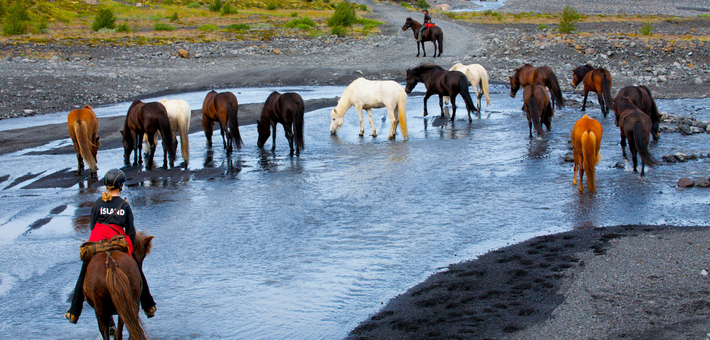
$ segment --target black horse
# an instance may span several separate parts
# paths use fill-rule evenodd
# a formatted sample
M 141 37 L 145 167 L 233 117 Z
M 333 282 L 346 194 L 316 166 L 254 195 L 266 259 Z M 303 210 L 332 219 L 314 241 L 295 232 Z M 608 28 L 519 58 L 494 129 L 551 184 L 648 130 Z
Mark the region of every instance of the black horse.
M 443 33 L 441 29 L 437 26 L 433 26 L 426 29 L 424 31 L 422 34 L 422 39 L 420 43 L 418 40 L 419 29 L 423 25 L 416 21 L 411 18 L 407 18 L 405 23 L 402 28 L 403 32 L 410 28 L 413 30 L 415 40 L 417 40 L 417 46 L 418 52 L 416 57 L 419 57 L 420 53 L 420 45 L 421 43 L 421 49 L 423 52 L 423 57 L 426 57 L 426 53 L 424 45 L 424 42 L 431 41 L 434 45 L 435 50 L 434 53 L 434 57 L 440 57 L 443 50 Z M 438 43 L 438 56 L 437 53 L 437 41 Z
M 261 119 L 257 121 L 257 126 L 259 135 L 257 144 L 260 148 L 264 146 L 270 135 L 272 135 L 272 151 L 275 151 L 276 129 L 277 123 L 281 123 L 285 131 L 285 135 L 289 142 L 290 150 L 290 155 L 294 155 L 294 141 L 296 145 L 295 152 L 297 156 L 304 147 L 303 135 L 304 117 L 304 103 L 302 97 L 296 93 L 287 93 L 281 94 L 275 91 L 270 94 L 265 103 L 262 110 Z M 273 130 L 273 133 L 269 130 Z
M 476 108 L 471 98 L 468 88 L 468 80 L 464 74 L 458 71 L 449 71 L 437 65 L 427 64 L 411 69 L 407 69 L 407 83 L 405 91 L 408 95 L 420 81 L 424 83 L 427 90 L 424 99 L 424 116 L 428 116 L 427 105 L 427 100 L 434 94 L 438 94 L 441 111 L 441 117 L 444 118 L 443 96 L 449 96 L 452 107 L 451 121 L 454 121 L 456 112 L 455 98 L 459 93 L 464 98 L 468 114 L 469 122 L 472 122 L 471 111 L 476 111 Z
M 144 134 L 147 134 L 149 145 L 150 143 L 150 151 L 146 157 L 146 169 L 150 170 L 153 166 L 153 158 L 156 148 L 154 136 L 157 132 L 161 132 L 164 155 L 163 160 L 163 168 L 167 168 L 168 163 L 167 159 L 169 155 L 170 167 L 174 166 L 174 161 L 176 154 L 176 150 L 172 143 L 173 139 L 168 116 L 164 105 L 158 102 L 143 103 L 139 100 L 134 100 L 128 111 L 124 125 L 124 129 L 120 132 L 123 136 L 124 154 L 124 162 L 126 166 L 130 165 L 130 157 L 132 152 L 135 152 L 133 166 L 137 165 L 142 162 L 141 149 Z
M 637 107 L 643 112 L 650 117 L 652 124 L 651 134 L 655 142 L 659 139 L 659 130 L 660 116 L 656 104 L 648 87 L 642 85 L 640 86 L 626 86 L 619 91 L 615 99 L 614 104 L 612 107 L 615 112 L 615 124 L 619 127 L 619 120 L 622 109 L 615 103 L 623 98 L 627 98 Z

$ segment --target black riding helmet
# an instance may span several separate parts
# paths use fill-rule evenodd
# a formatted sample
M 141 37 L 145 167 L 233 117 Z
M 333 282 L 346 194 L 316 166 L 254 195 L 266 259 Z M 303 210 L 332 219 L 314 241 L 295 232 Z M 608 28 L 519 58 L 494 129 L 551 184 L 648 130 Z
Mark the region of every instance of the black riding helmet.
M 123 185 L 127 179 L 125 173 L 118 169 L 111 169 L 106 173 L 103 181 L 106 186 L 110 189 L 122 189 Z

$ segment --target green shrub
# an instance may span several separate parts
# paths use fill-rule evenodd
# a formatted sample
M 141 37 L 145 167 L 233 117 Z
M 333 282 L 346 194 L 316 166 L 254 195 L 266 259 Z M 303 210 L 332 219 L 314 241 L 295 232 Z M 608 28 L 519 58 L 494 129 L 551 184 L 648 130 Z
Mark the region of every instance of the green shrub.
M 541 24 L 536 28 L 539 30 L 547 29 L 549 27 L 545 24 Z
M 172 25 L 165 23 L 156 23 L 155 25 L 154 23 L 153 30 L 156 31 L 171 31 L 175 30 L 175 26 L 174 28 Z
M 484 11 L 483 10 L 483 15 L 488 16 L 490 16 L 493 12 L 493 11 L 489 9 Z
M 185 7 L 190 8 L 199 8 L 201 6 L 200 3 L 196 2 L 192 2 L 190 3 Z
M 286 28 L 298 28 L 303 29 L 304 26 L 306 30 L 316 26 L 315 22 L 309 18 L 305 17 L 304 18 L 298 19 L 293 19 L 288 22 L 283 26 Z
M 503 17 L 503 16 L 504 15 L 499 12 L 494 12 L 490 15 L 494 17 L 499 21 L 502 21 Z
M 6 35 L 19 35 L 24 34 L 27 29 L 28 23 L 30 19 L 27 10 L 25 3 L 21 1 L 17 1 L 6 9 L 6 14 L 3 27 L 3 33 Z
M 169 19 L 171 23 L 172 22 L 177 21 L 179 17 L 178 18 L 178 13 L 176 12 L 174 12 L 170 17 Z
M 296 12 L 292 12 L 290 15 L 290 17 L 297 17 L 298 15 L 298 13 Z
M 358 9 L 358 10 L 363 11 L 368 11 L 368 7 L 364 4 L 361 4 Z
M 250 25 L 244 23 L 241 23 L 237 24 L 232 24 L 226 27 L 225 30 L 239 31 L 242 30 L 248 30 L 251 28 Z
M 639 30 L 642 35 L 647 35 L 645 36 L 651 35 L 651 31 L 654 29 L 653 25 L 648 22 L 645 22 Z
M 41 33 L 47 33 L 48 23 L 48 17 L 43 15 L 38 22 L 36 26 L 37 30 Z
M 575 8 L 569 5 L 566 5 L 563 10 L 558 27 L 558 31 L 562 33 L 570 33 L 576 30 L 574 23 L 578 21 L 580 17 L 579 13 L 577 12 Z
M 199 27 L 198 26 L 198 30 L 207 32 L 208 31 L 216 31 L 219 29 L 217 25 L 213 24 L 206 24 Z
M 214 0 L 214 2 L 212 4 L 208 5 L 208 9 L 213 12 L 219 12 L 221 9 L 223 5 L 222 1 L 220 0 Z
M 113 12 L 110 8 L 101 8 L 98 13 L 95 17 L 92 26 L 92 31 L 97 31 L 103 28 L 115 29 L 115 24 L 116 18 Z
M 405 2 L 401 2 L 400 4 L 402 7 L 409 8 L 413 8 L 409 3 Z
M 415 5 L 419 8 L 422 9 L 427 9 L 431 7 L 430 4 L 427 3 L 426 0 L 418 0 Z
M 327 25 L 331 27 L 341 26 L 344 27 L 350 27 L 355 22 L 356 18 L 355 11 L 351 8 L 350 3 L 346 1 L 347 2 L 338 3 L 333 14 L 327 21 Z
M 347 34 L 348 30 L 347 28 L 340 26 L 333 26 L 331 29 L 331 34 L 339 36 L 343 36 Z
M 128 24 L 124 22 L 116 27 L 115 32 L 129 32 L 131 31 L 130 28 Z
M 222 6 L 221 13 L 223 15 L 238 14 L 238 10 L 236 8 L 232 8 L 230 4 L 228 3 L 226 3 Z
M 1 21 L 4 17 L 6 13 L 5 2 L 2 0 L 0 0 L 0 19 Z
M 266 9 L 269 10 L 276 10 L 278 8 L 276 3 L 272 2 L 271 2 L 267 5 Z

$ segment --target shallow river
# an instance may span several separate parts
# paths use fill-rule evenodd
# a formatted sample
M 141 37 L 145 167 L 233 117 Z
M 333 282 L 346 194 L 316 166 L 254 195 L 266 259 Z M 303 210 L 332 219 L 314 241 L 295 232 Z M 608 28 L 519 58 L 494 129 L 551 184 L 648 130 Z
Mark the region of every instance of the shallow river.
M 429 100 L 429 117 L 422 117 L 422 96 L 411 95 L 407 104 L 410 139 L 386 140 L 389 124 L 384 110 L 375 110 L 374 117 L 379 136 L 372 139 L 366 118 L 366 137 L 358 137 L 359 123 L 355 109 L 350 109 L 337 136 L 328 134 L 330 108 L 306 113 L 305 152 L 299 157 L 288 157 L 288 145 L 279 125 L 276 153 L 256 148 L 256 125 L 241 127 L 246 146 L 228 161 L 219 142 L 209 151 L 202 132 L 190 135 L 192 170 L 206 166 L 222 168 L 224 175 L 204 180 L 149 180 L 123 191 L 132 206 L 138 227 L 155 236 L 153 252 L 146 259 L 144 269 L 159 309 L 154 319 L 144 319 L 148 336 L 153 339 L 339 339 L 389 300 L 449 264 L 473 258 L 492 249 L 540 235 L 584 227 L 629 224 L 708 225 L 708 189 L 677 190 L 675 184 L 681 176 L 709 176 L 708 159 L 649 168 L 645 178 L 614 165 L 622 160 L 618 129 L 613 124 L 613 117 L 603 118 L 594 104 L 586 112 L 603 123 L 602 160 L 597 168 L 598 192 L 579 194 L 572 182 L 572 163 L 563 162 L 572 125 L 582 115 L 577 108 L 556 111 L 551 130 L 540 139 L 529 139 L 521 94 L 511 100 L 507 87 L 494 85 L 491 104 L 470 125 L 462 108 L 453 124 L 440 119 L 437 98 Z M 0 157 L 1 188 L 0 211 L 0 338 L 98 338 L 98 331 L 92 309 L 87 304 L 78 325 L 70 325 L 63 316 L 80 267 L 77 246 L 89 236 L 87 203 L 95 200 L 101 192 L 82 184 L 68 189 L 22 189 L 36 180 L 65 168 L 76 169 L 76 155 L 28 155 L 25 150 Z M 709 152 L 710 135 L 683 136 L 668 133 L 650 147 L 655 157 L 677 152 Z M 660 100 L 659 110 L 710 120 L 709 100 Z M 122 149 L 99 150 L 100 177 L 110 168 L 123 166 Z M 338 96 L 344 88 L 298 88 L 312 98 Z M 256 97 L 253 102 L 263 101 L 271 89 L 239 89 Z M 20 123 L 0 120 L 0 131 L 5 124 L 42 125 L 42 117 Z M 33 150 L 46 150 L 70 143 L 68 138 Z M 567 100 L 581 100 L 579 95 L 565 93 Z M 241 103 L 250 101 L 237 94 Z

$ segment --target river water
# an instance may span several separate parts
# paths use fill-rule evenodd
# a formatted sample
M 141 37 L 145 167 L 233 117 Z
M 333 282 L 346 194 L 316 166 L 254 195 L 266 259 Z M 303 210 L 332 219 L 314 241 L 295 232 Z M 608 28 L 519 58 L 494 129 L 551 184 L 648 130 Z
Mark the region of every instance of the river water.
M 469 124 L 461 107 L 454 123 L 439 119 L 438 101 L 434 96 L 429 103 L 430 116 L 422 117 L 422 95 L 413 95 L 407 100 L 409 139 L 386 140 L 389 124 L 384 110 L 373 110 L 379 136 L 372 139 L 366 118 L 366 137 L 358 137 L 359 121 L 353 108 L 336 136 L 329 135 L 330 108 L 305 113 L 305 152 L 299 157 L 289 157 L 287 142 L 279 126 L 276 153 L 256 148 L 256 125 L 241 127 L 246 147 L 227 159 L 219 143 L 211 150 L 206 149 L 203 132 L 190 135 L 191 171 L 215 166 L 222 175 L 204 179 L 170 180 L 155 170 L 154 178 L 126 188 L 123 194 L 133 206 L 137 227 L 155 236 L 153 252 L 146 258 L 144 269 L 159 309 L 154 319 L 144 319 L 148 336 L 153 339 L 339 339 L 397 295 L 451 263 L 471 259 L 490 250 L 540 235 L 587 227 L 632 224 L 707 225 L 710 211 L 707 189 L 676 190 L 677 178 L 710 175 L 708 158 L 647 169 L 645 179 L 631 172 L 630 163 L 620 170 L 613 165 L 622 160 L 618 128 L 593 105 L 586 112 L 604 125 L 600 164 L 597 168 L 598 193 L 579 194 L 572 182 L 572 163 L 563 162 L 572 125 L 583 114 L 572 108 L 556 111 L 550 132 L 530 140 L 520 95 L 512 100 L 506 86 L 492 86 L 492 104 Z M 63 316 L 80 267 L 77 248 L 90 235 L 87 227 L 90 204 L 101 192 L 82 183 L 69 189 L 22 189 L 36 180 L 62 169 L 77 167 L 75 155 L 39 155 L 27 153 L 60 147 L 71 142 L 67 139 L 0 157 L 0 244 L 0 338 L 98 338 L 98 330 L 92 310 L 87 304 L 78 325 L 69 324 Z M 654 156 L 678 152 L 708 152 L 709 134 L 685 136 L 668 133 L 650 147 Z M 659 100 L 659 110 L 710 120 L 709 100 Z M 122 149 L 99 150 L 100 177 L 110 168 L 123 166 Z M 312 98 L 338 96 L 345 87 L 298 88 Z M 271 89 L 237 89 L 240 102 L 248 102 L 246 93 L 253 93 L 254 102 L 264 101 Z M 580 95 L 565 93 L 568 101 L 580 101 Z M 40 117 L 23 125 L 43 124 Z

